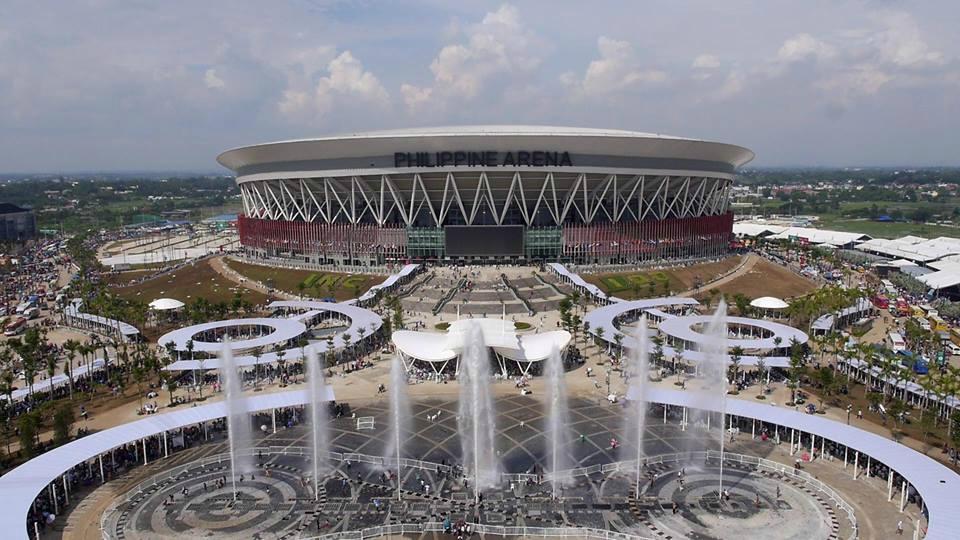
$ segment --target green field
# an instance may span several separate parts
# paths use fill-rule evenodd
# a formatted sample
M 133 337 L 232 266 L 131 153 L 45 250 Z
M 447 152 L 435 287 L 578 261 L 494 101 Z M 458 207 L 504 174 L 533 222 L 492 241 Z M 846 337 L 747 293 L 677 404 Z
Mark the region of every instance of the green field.
M 909 235 L 931 238 L 935 238 L 941 236 L 960 237 L 960 228 L 940 225 L 931 225 L 916 223 L 903 223 L 899 222 L 887 223 L 863 219 L 847 219 L 830 216 L 822 216 L 818 223 L 819 228 L 848 232 L 856 232 L 879 238 L 896 238 Z
M 339 301 L 355 298 L 373 286 L 382 282 L 384 278 L 380 276 L 324 272 L 317 272 L 306 270 L 295 270 L 243 263 L 235 260 L 226 260 L 228 265 L 242 275 L 260 282 L 270 287 L 288 292 L 292 294 L 301 294 L 301 285 L 303 294 L 314 298 L 332 297 Z
M 605 290 L 611 293 L 640 290 L 645 291 L 649 290 L 651 283 L 656 290 L 660 291 L 669 286 L 670 278 L 663 272 L 659 272 L 608 275 L 601 277 L 600 280 Z

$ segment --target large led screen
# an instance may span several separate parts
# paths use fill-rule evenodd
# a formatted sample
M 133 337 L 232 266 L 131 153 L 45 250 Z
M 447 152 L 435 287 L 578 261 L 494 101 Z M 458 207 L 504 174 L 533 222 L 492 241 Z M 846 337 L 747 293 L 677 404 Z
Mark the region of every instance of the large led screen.
M 524 230 L 523 226 L 446 226 L 445 231 L 445 248 L 447 256 L 500 256 L 523 255 L 523 248 Z

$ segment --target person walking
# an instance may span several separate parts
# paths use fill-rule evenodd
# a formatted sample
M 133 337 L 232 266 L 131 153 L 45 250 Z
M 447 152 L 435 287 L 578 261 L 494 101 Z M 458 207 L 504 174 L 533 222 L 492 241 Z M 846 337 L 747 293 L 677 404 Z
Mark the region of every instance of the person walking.
M 901 519 L 897 524 L 897 534 L 899 535 L 903 535 L 903 522 Z

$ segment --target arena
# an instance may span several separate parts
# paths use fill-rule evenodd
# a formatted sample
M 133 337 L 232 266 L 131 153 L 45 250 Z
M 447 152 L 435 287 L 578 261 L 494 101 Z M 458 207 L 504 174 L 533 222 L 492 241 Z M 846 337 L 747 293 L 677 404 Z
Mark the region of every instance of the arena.
M 734 218 L 729 209 L 729 192 L 737 168 L 753 159 L 753 152 L 734 145 L 631 131 L 527 126 L 475 126 L 384 131 L 262 144 L 228 150 L 217 161 L 235 172 L 245 210 L 238 223 L 242 247 L 248 256 L 316 264 L 367 266 L 403 261 L 492 262 L 557 261 L 584 264 L 611 264 L 715 257 L 727 252 Z

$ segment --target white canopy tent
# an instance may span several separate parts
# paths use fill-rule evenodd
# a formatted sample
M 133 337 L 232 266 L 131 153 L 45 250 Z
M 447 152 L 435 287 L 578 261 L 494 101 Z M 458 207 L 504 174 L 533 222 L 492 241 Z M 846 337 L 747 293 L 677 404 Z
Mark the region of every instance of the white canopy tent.
M 183 308 L 185 304 L 181 301 L 170 298 L 159 298 L 149 303 L 149 308 L 155 311 L 171 311 Z

